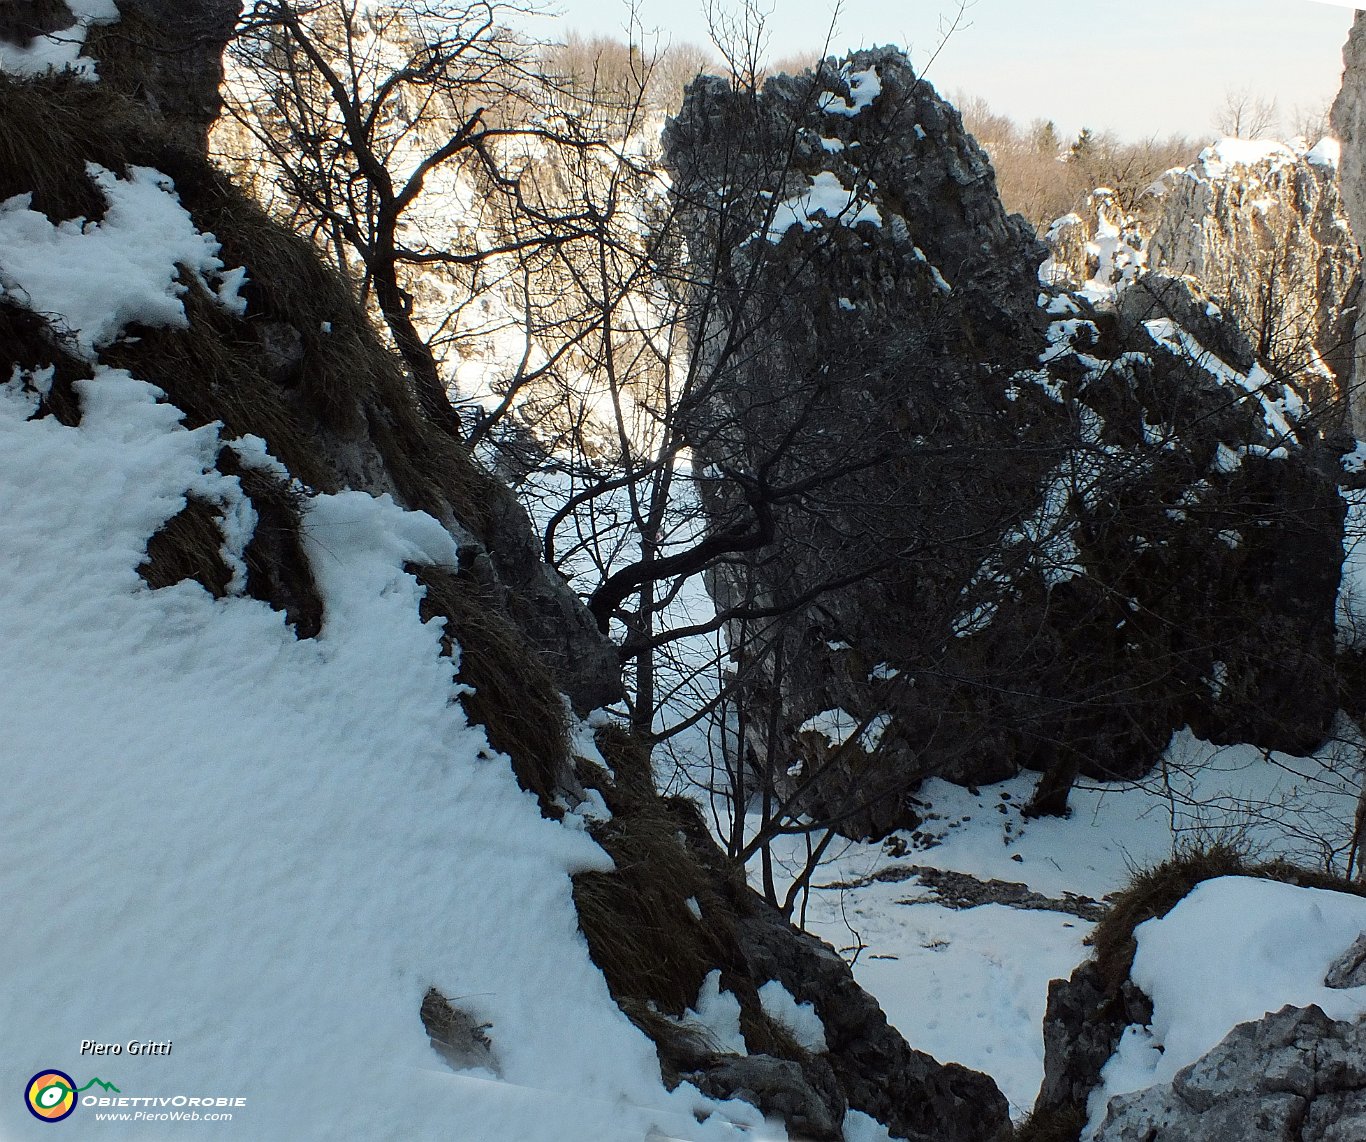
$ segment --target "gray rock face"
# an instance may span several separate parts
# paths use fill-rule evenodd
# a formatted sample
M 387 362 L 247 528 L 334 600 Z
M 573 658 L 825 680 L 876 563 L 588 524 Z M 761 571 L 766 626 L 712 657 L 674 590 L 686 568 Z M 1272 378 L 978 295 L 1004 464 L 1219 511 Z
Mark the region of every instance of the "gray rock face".
M 1342 86 L 1331 110 L 1331 123 L 1341 146 L 1340 177 L 1343 200 L 1354 231 L 1359 234 L 1366 233 L 1366 18 L 1358 12 L 1343 50 L 1344 69 Z M 1351 426 L 1356 435 L 1366 435 L 1366 396 L 1363 392 L 1362 378 L 1366 378 L 1366 314 L 1359 314 L 1354 331 L 1351 394 Z
M 1159 1138 L 1195 1142 L 1341 1142 L 1366 1137 L 1366 1023 L 1334 1021 L 1315 1005 L 1302 1009 L 1288 1006 L 1260 1020 L 1239 1025 L 1211 1052 L 1178 1073 L 1170 1085 L 1112 1099 L 1094 1142 L 1150 1142 Z
M 1101 1071 L 1118 1044 L 1125 1027 L 1131 1023 L 1147 1024 L 1152 1018 L 1152 1003 L 1128 980 L 1117 999 L 1109 994 L 1103 985 L 1095 961 L 1085 961 L 1068 980 L 1051 980 L 1043 1029 L 1045 1049 L 1045 1076 L 1034 1108 L 1035 1112 L 1054 1111 L 1066 1107 L 1085 1108 L 1091 1092 L 1099 1085 Z
M 1010 1137 L 1008 1103 L 989 1077 L 955 1064 L 942 1064 L 922 1052 L 913 1050 L 889 1024 L 876 1001 L 858 986 L 848 965 L 827 945 L 804 933 L 795 933 L 778 914 L 753 896 L 749 916 L 739 922 L 736 935 L 754 980 L 779 980 L 799 1003 L 811 1002 L 824 1025 L 829 1061 L 849 1106 L 872 1116 L 887 1126 L 893 1136 L 912 1142 L 992 1142 Z
M 1296 377 L 1311 402 L 1321 408 L 1344 397 L 1346 391 L 1338 381 L 1351 370 L 1351 334 L 1359 256 L 1338 187 L 1336 167 L 1313 154 L 1297 155 L 1282 149 L 1250 162 L 1232 161 L 1212 155 L 1162 180 L 1161 211 L 1147 248 L 1148 266 L 1171 274 L 1192 274 L 1251 337 L 1259 357 L 1275 374 Z
M 1325 977 L 1325 986 L 1337 989 L 1349 989 L 1366 985 L 1366 932 L 1363 932 L 1353 943 L 1330 967 Z
M 763 1055 L 729 1056 L 707 1070 L 684 1075 L 704 1093 L 720 1098 L 739 1098 L 782 1120 L 793 1133 L 812 1142 L 841 1142 L 843 1113 L 838 1113 L 842 1100 L 833 1078 L 819 1090 L 796 1062 Z
M 1057 813 L 1073 776 L 1130 777 L 1146 772 L 1182 723 L 1219 737 L 1301 749 L 1321 742 L 1333 715 L 1332 632 L 1342 514 L 1333 483 L 1293 424 L 1299 396 L 1259 368 L 1253 347 L 1193 284 L 1166 277 L 1113 313 L 1070 293 L 1039 292 L 1037 270 L 1045 252 L 1021 220 L 1003 213 L 988 163 L 957 117 L 896 51 L 878 49 L 800 77 L 776 77 L 753 99 L 716 80 L 698 80 L 664 138 L 693 262 L 720 265 L 715 288 L 700 296 L 690 331 L 707 377 L 690 429 L 712 533 L 753 528 L 760 543 L 716 570 L 708 587 L 720 606 L 789 615 L 760 634 L 732 626 L 732 650 L 744 670 L 747 748 L 762 783 L 858 836 L 917 823 L 905 796 L 923 776 L 990 782 L 1031 767 L 1051 774 L 1036 810 Z M 1300 664 L 1311 685 L 1287 685 L 1278 661 Z
M 1051 252 L 1044 276 L 1076 287 L 1097 278 L 1101 286 L 1114 287 L 1146 271 L 1194 278 L 1230 319 L 1247 333 L 1256 356 L 1275 376 L 1292 378 L 1310 404 L 1327 417 L 1344 397 L 1351 368 L 1359 257 L 1330 150 L 1296 151 L 1282 144 L 1239 143 L 1235 141 L 1208 147 L 1192 165 L 1165 173 L 1126 217 L 1109 190 L 1096 190 L 1084 211 L 1058 220 L 1045 236 Z

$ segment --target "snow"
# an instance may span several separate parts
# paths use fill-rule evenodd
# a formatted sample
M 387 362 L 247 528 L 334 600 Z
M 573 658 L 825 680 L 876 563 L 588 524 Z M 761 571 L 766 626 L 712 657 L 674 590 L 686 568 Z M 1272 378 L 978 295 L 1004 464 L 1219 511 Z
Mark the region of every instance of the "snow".
M 812 1003 L 798 1003 L 780 981 L 772 980 L 757 988 L 762 1010 L 789 1031 L 800 1046 L 811 1053 L 821 1053 L 828 1050 L 824 1026 Z
M 242 269 L 225 274 L 215 237 L 199 232 L 177 197 L 170 179 L 147 167 L 132 167 L 126 180 L 93 163 L 86 169 L 109 206 L 100 222 L 72 219 L 53 225 L 44 214 L 31 209 L 31 196 L 23 193 L 0 204 L 0 291 L 39 313 L 60 315 L 58 326 L 73 334 L 78 351 L 93 360 L 94 350 L 113 342 L 129 323 L 183 328 L 187 325 L 178 266 L 185 266 L 233 312 L 243 312 L 245 303 L 237 294 L 246 277 Z
M 681 1026 L 700 1032 L 713 1049 L 746 1056 L 748 1052 L 740 1024 L 741 1005 L 734 995 L 720 987 L 721 969 L 714 969 L 705 977 L 694 1005 L 675 1021 Z
M 898 1142 L 885 1127 L 870 1116 L 858 1110 L 851 1109 L 846 1112 L 842 1125 L 845 1142 Z
M 1337 139 L 1325 136 L 1314 146 L 1307 151 L 1304 156 L 1305 160 L 1311 164 L 1331 168 L 1335 170 L 1339 168 L 1341 157 L 1341 145 Z
M 94 61 L 80 54 L 91 26 L 114 24 L 119 20 L 119 13 L 115 0 L 64 0 L 74 22 L 63 30 L 35 37 L 26 47 L 0 39 L 0 72 L 25 77 L 39 76 L 52 71 L 69 71 L 87 81 L 97 80 Z
M 1207 178 L 1217 178 L 1227 174 L 1234 167 L 1249 167 L 1268 162 L 1273 168 L 1288 164 L 1293 164 L 1296 160 L 1295 152 L 1287 145 L 1279 141 L 1223 138 L 1200 152 L 1197 163 Z
M 851 93 L 849 100 L 830 92 L 822 93 L 818 100 L 818 105 L 823 112 L 851 118 L 856 116 L 870 105 L 882 92 L 881 80 L 875 68 L 851 72 L 841 68 L 841 75 L 847 80 Z
M 663 1086 L 653 1045 L 619 1012 L 579 930 L 570 875 L 611 865 L 577 816 L 549 822 L 461 707 L 457 664 L 439 655 L 443 620 L 420 620 L 421 587 L 404 563 L 457 566 L 457 541 L 433 518 L 357 491 L 304 495 L 304 547 L 326 607 L 321 633 L 300 641 L 277 611 L 237 592 L 216 600 L 192 581 L 153 592 L 137 574 L 149 537 L 195 493 L 225 511 L 225 556 L 238 570 L 254 514 L 236 479 L 213 469 L 225 442 L 252 468 L 280 471 L 258 439 L 227 441 L 217 422 L 190 430 L 156 387 L 99 361 L 99 350 L 131 321 L 183 325 L 174 259 L 210 280 L 225 281 L 211 236 L 195 234 L 163 175 L 135 169 L 126 180 L 98 173 L 111 210 L 99 225 L 51 224 L 12 198 L 0 217 L 0 259 L 8 295 L 49 313 L 91 359 L 93 378 L 75 383 L 83 414 L 78 428 L 34 416 L 46 368 L 0 383 L 0 679 L 0 780 L 12 794 L 0 806 L 0 889 L 10 916 L 0 935 L 0 1050 L 16 1074 L 52 1067 L 117 1084 L 123 1097 L 221 1096 L 246 1099 L 233 1124 L 254 1140 L 338 1139 L 637 1140 L 649 1134 L 698 1140 L 735 1138 L 763 1123 L 755 1108 Z M 492 1069 L 454 1073 L 434 1053 L 417 1012 L 431 986 L 489 1029 Z M 171 1054 L 82 1058 L 80 1042 L 171 1041 Z M 0 1100 L 0 1137 L 35 1138 L 43 1131 L 18 1098 Z M 144 1124 L 101 1123 L 111 1139 L 147 1137 Z M 729 996 L 698 999 L 712 1023 Z
M 1221 384 L 1236 386 L 1257 400 L 1262 410 L 1264 424 L 1269 432 L 1280 439 L 1293 439 L 1291 420 L 1297 419 L 1303 408 L 1303 402 L 1288 385 L 1274 380 L 1259 363 L 1254 363 L 1246 374 L 1240 372 L 1203 347 L 1190 333 L 1170 318 L 1147 320 L 1144 325 L 1155 343 L 1162 345 L 1202 369 Z
M 865 200 L 861 192 L 845 187 L 836 174 L 828 171 L 816 173 L 807 191 L 775 204 L 772 218 L 765 230 L 750 239 L 761 237 L 775 243 L 796 225 L 808 231 L 820 226 L 816 216 L 822 215 L 834 222 L 851 227 L 865 221 L 881 227 L 882 217 L 876 205 Z
M 1090 953 L 1083 943 L 1092 923 L 1064 912 L 1032 911 L 991 904 L 959 910 L 946 907 L 905 868 L 911 865 L 962 872 L 983 880 L 1014 882 L 1056 900 L 1070 893 L 1096 900 L 1125 886 L 1133 869 L 1157 863 L 1190 838 L 1243 837 L 1260 851 L 1317 866 L 1323 855 L 1315 836 L 1342 851 L 1354 812 L 1358 775 L 1349 747 L 1341 757 L 1328 750 L 1319 758 L 1266 757 L 1254 747 L 1215 747 L 1183 732 L 1176 735 L 1157 771 L 1136 784 L 1081 782 L 1071 795 L 1072 814 L 1068 819 L 1022 817 L 1038 775 L 1028 774 L 974 791 L 932 778 L 916 794 L 927 817 L 917 831 L 894 834 L 895 854 L 880 844 L 836 844 L 805 907 L 805 926 L 851 958 L 856 979 L 876 997 L 890 1020 L 918 1050 L 992 1074 L 1018 1117 L 1030 1110 L 1043 1075 L 1042 1022 L 1049 980 L 1066 977 Z M 797 838 L 778 854 L 778 869 L 800 867 L 806 848 Z
M 802 723 L 797 732 L 802 733 L 813 732 L 819 734 L 833 747 L 843 746 L 858 729 L 862 721 L 842 708 L 834 708 L 817 713 Z M 883 735 L 894 724 L 890 715 L 883 713 L 872 717 L 859 737 L 859 746 L 870 753 L 877 748 Z
M 859 719 L 842 708 L 834 708 L 814 714 L 801 724 L 797 732 L 802 733 L 813 732 L 823 736 L 832 746 L 840 746 L 854 734 L 859 725 Z
M 1366 1013 L 1366 988 L 1330 989 L 1323 982 L 1330 965 L 1366 928 L 1366 898 L 1247 877 L 1224 877 L 1203 882 L 1163 917 L 1145 922 L 1135 930 L 1137 948 L 1131 977 L 1153 1001 L 1153 1018 L 1149 1027 L 1129 1027 L 1102 1074 L 1104 1084 L 1091 1101 L 1091 1130 L 1098 1126 L 1110 1097 L 1170 1082 L 1177 1072 L 1210 1051 L 1239 1023 L 1256 1020 L 1287 1005 L 1318 1005 L 1332 1019 L 1354 1019 Z

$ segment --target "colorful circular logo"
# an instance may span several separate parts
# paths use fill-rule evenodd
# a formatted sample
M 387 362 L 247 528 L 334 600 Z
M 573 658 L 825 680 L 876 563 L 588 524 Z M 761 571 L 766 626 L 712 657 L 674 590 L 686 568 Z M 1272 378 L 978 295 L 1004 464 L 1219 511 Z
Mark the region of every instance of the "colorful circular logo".
M 49 1069 L 34 1075 L 28 1082 L 25 1089 L 26 1104 L 31 1114 L 45 1122 L 56 1122 L 68 1117 L 76 1108 L 78 1097 L 73 1078 L 63 1072 L 53 1069 Z

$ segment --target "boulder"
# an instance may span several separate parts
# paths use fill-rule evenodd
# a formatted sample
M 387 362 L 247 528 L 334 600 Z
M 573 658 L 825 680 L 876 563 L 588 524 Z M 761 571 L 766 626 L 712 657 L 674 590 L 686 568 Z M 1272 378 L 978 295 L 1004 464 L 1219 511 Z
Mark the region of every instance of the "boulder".
M 1240 1024 L 1212 1051 L 1177 1073 L 1171 1084 L 1111 1099 L 1103 1122 L 1093 1136 L 1094 1142 L 1149 1142 L 1157 1137 L 1199 1142 L 1348 1142 L 1366 1136 L 1366 1023 L 1331 1020 L 1317 1005 L 1304 1008 L 1286 1007 L 1257 1021 Z

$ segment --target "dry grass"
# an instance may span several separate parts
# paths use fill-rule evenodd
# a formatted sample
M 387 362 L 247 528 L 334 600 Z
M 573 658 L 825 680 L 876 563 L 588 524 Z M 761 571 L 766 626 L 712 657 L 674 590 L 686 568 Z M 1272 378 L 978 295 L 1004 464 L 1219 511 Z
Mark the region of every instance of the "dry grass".
M 1224 842 L 1188 846 L 1166 862 L 1135 872 L 1129 886 L 1114 899 L 1107 914 L 1097 925 L 1090 938 L 1106 991 L 1116 996 L 1132 966 L 1136 945 L 1133 934 L 1136 927 L 1145 921 L 1165 915 L 1202 881 L 1230 875 L 1257 877 L 1306 887 L 1323 888 L 1366 897 L 1366 885 L 1278 860 L 1263 862 L 1252 859 L 1246 847 Z
M 222 557 L 223 535 L 221 528 L 222 512 L 214 505 L 191 493 L 184 508 L 170 519 L 148 540 L 146 560 L 138 567 L 138 573 L 151 588 L 160 589 L 188 580 L 197 582 L 216 598 L 224 598 L 233 573 Z
M 763 1013 L 734 933 L 740 887 L 728 871 L 712 867 L 697 847 L 698 828 L 707 845 L 705 826 L 690 803 L 659 797 L 653 786 L 647 748 L 623 730 L 608 726 L 598 731 L 596 743 L 615 774 L 612 780 L 597 766 L 580 761 L 579 773 L 585 784 L 600 791 L 614 816 L 593 833 L 614 860 L 614 872 L 580 874 L 574 878 L 574 897 L 591 956 L 604 974 L 613 997 L 626 1015 L 656 1043 L 664 1073 L 670 1081 L 717 1051 L 717 1045 L 671 1021 L 692 1005 L 707 974 L 720 968 L 722 985 L 741 1002 L 741 1027 L 750 1050 L 799 1061 L 806 1055 L 788 1032 Z M 695 899 L 702 915 L 700 922 L 688 907 L 687 900 Z
M 46 322 L 32 312 L 0 298 L 0 342 L 5 348 L 6 369 L 16 367 L 31 372 L 50 367 L 54 370 L 50 389 L 40 402 L 40 415 L 54 415 L 63 424 L 72 427 L 80 423 L 80 406 L 73 387 L 74 380 L 90 378 L 91 372 L 89 365 L 74 355 L 55 337 Z
M 109 87 L 54 77 L 24 83 L 0 76 L 0 199 L 24 192 L 53 220 L 101 217 L 105 203 L 85 173 L 88 160 L 121 174 L 131 165 L 150 165 L 170 175 L 199 228 L 218 237 L 225 265 L 248 267 L 246 317 L 229 314 L 196 281 L 185 282 L 189 329 L 130 329 L 137 339 L 106 348 L 101 358 L 161 387 L 193 427 L 221 420 L 227 436 L 258 435 L 291 473 L 316 490 L 332 493 L 347 482 L 393 488 L 408 505 L 460 523 L 482 538 L 491 525 L 491 507 L 508 494 L 474 464 L 466 449 L 421 414 L 397 357 L 386 350 L 346 282 L 304 240 L 281 226 L 199 156 L 167 137 L 159 120 Z M 267 530 L 247 553 L 252 578 L 247 590 L 285 609 L 302 637 L 317 632 L 322 610 L 297 543 L 298 520 L 285 501 L 258 487 L 253 495 Z M 90 373 L 81 362 L 68 358 L 42 322 L 11 307 L 0 309 L 0 334 L 21 349 L 21 363 L 60 364 L 48 410 L 72 425 L 80 420 L 71 380 Z M 298 367 L 283 379 L 268 345 L 272 330 L 291 328 L 299 342 Z M 489 646 L 517 639 L 486 621 Z M 549 761 L 534 761 L 526 771 L 550 767 Z
M 408 505 L 444 518 L 453 512 L 467 528 L 482 536 L 489 524 L 488 508 L 501 491 L 457 442 L 420 412 L 399 361 L 384 346 L 344 280 L 321 260 L 308 242 L 279 225 L 203 159 L 175 142 L 142 106 L 103 87 L 57 77 L 24 83 L 0 76 L 0 199 L 31 192 L 34 207 L 55 220 L 102 217 L 104 201 L 85 173 L 88 160 L 121 174 L 131 165 L 150 165 L 170 175 L 199 228 L 218 237 L 226 265 L 248 267 L 246 319 L 228 315 L 192 285 L 186 300 L 191 329 L 142 331 L 142 341 L 108 350 L 104 358 L 160 385 L 194 424 L 222 418 L 230 433 L 258 434 L 296 476 L 322 491 L 337 490 L 336 466 L 320 453 L 317 436 L 320 429 L 364 448 L 378 448 L 386 470 Z M 302 340 L 302 368 L 292 388 L 270 380 L 266 353 L 255 329 L 274 322 L 295 328 Z
M 442 641 L 445 654 L 452 655 L 459 645 L 459 679 L 475 691 L 460 699 L 470 720 L 483 726 L 491 745 L 508 756 L 521 787 L 537 795 L 543 814 L 558 818 L 563 814 L 553 801 L 567 771 L 569 749 L 563 704 L 554 680 L 519 631 L 507 620 L 494 599 L 468 576 L 440 568 L 410 564 L 405 567 L 427 589 L 419 611 L 424 620 L 443 616 L 447 621 Z
M 1032 1114 L 1018 1124 L 1013 1135 L 1013 1142 L 1076 1142 L 1087 1122 L 1085 1109 L 1073 1106 L 1064 1107 Z
M 237 477 L 257 516 L 257 522 L 251 539 L 243 550 L 243 559 L 247 567 L 246 593 L 285 613 L 287 620 L 301 639 L 314 637 L 321 629 L 324 605 L 302 544 L 302 497 L 296 488 L 276 478 L 241 466 L 233 449 L 229 446 L 220 451 L 217 466 L 223 474 Z

